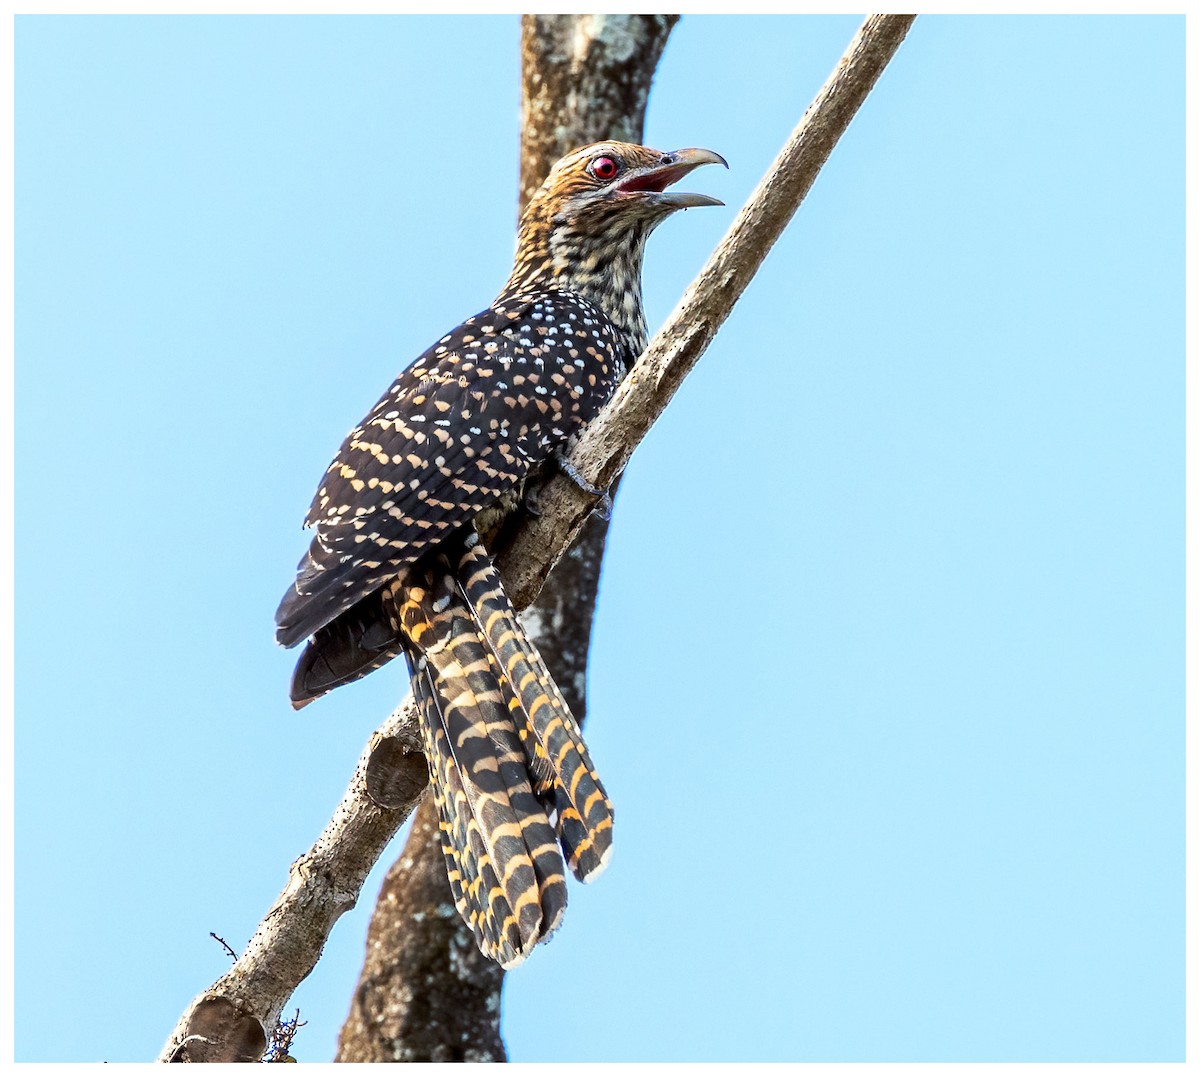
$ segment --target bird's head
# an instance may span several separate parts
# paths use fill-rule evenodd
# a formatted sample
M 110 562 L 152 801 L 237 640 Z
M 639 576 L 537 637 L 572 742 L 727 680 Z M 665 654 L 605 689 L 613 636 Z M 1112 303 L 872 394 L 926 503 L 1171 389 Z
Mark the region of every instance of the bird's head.
M 710 196 L 666 190 L 703 164 L 727 164 L 721 156 L 707 149 L 687 148 L 668 153 L 642 146 L 617 142 L 600 142 L 574 151 L 557 162 L 532 200 L 528 212 L 550 217 L 556 225 L 581 226 L 601 231 L 614 224 L 631 228 L 642 222 L 658 223 L 675 210 L 701 206 L 719 206 L 724 204 Z
M 519 228 L 517 258 L 510 286 L 548 285 L 589 294 L 599 288 L 604 294 L 635 290 L 639 307 L 641 261 L 647 235 L 675 210 L 704 206 L 722 206 L 720 201 L 706 195 L 668 190 L 701 164 L 727 164 L 720 155 L 707 149 L 689 148 L 666 152 L 628 143 L 605 141 L 574 150 L 557 162 L 526 208 Z

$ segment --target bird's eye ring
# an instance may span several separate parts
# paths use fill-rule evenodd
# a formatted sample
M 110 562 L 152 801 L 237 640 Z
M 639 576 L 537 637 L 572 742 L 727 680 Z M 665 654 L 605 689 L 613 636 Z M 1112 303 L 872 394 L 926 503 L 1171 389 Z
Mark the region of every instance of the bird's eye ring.
M 606 156 L 601 156 L 596 158 L 590 163 L 589 170 L 595 178 L 606 181 L 613 179 L 619 171 L 619 165 L 613 158 Z

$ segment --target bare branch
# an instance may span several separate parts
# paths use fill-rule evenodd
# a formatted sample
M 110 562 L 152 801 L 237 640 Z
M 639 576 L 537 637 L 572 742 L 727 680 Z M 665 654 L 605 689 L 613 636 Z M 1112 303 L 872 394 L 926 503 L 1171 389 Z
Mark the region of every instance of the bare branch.
M 292 865 L 287 886 L 267 913 L 247 947 L 228 972 L 192 1002 L 165 1045 L 159 1061 L 239 1061 L 260 1059 L 268 1044 L 267 1030 L 273 1030 L 293 991 L 315 965 L 336 919 L 354 906 L 365 877 L 427 789 L 428 773 L 413 709 L 406 700 L 373 735 L 332 818 L 311 849 Z
M 235 1061 L 261 1058 L 282 1010 L 297 985 L 312 970 L 335 920 L 355 903 L 366 875 L 426 789 L 427 772 L 410 706 L 399 707 L 373 737 L 333 818 L 312 848 L 293 865 L 289 882 L 233 968 L 188 1007 L 159 1058 L 164 1061 Z M 615 477 L 719 328 L 807 192 L 828 155 L 904 37 L 915 16 L 870 15 L 842 59 L 713 256 L 603 412 L 586 431 L 570 460 L 591 482 L 602 484 Z M 555 477 L 541 492 L 538 517 L 527 517 L 498 556 L 506 589 L 518 609 L 527 607 L 588 516 L 594 502 L 568 481 Z
M 706 348 L 804 198 L 828 156 L 903 39 L 915 15 L 873 15 L 867 18 L 839 63 L 711 257 L 599 416 L 585 429 L 569 460 L 592 485 L 606 486 L 623 470 L 631 455 Z M 538 591 L 545 576 L 587 518 L 596 500 L 562 475 L 553 477 L 539 493 L 541 516 L 531 520 L 498 559 L 507 591 L 518 609 Z

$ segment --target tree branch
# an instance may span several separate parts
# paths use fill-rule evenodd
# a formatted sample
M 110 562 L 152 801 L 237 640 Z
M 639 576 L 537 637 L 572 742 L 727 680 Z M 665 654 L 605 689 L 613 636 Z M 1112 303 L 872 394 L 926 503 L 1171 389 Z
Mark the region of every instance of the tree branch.
M 313 967 L 336 918 L 355 904 L 365 876 L 425 790 L 427 774 L 410 706 L 400 707 L 374 735 L 331 822 L 309 852 L 294 863 L 288 883 L 234 967 L 188 1007 L 159 1058 L 164 1061 L 233 1061 L 259 1058 L 293 990 Z M 915 16 L 870 15 L 822 90 L 711 258 L 599 417 L 588 427 L 570 459 L 593 484 L 609 483 L 621 469 L 715 334 L 811 186 L 825 160 L 904 37 Z M 593 501 L 569 481 L 555 476 L 541 491 L 538 517 L 525 517 L 498 558 L 507 592 L 518 609 L 528 606 L 591 512 Z
M 831 75 L 711 257 L 601 413 L 587 427 L 568 459 L 593 486 L 604 487 L 616 477 L 715 335 L 811 187 L 828 156 L 904 38 L 915 17 L 911 15 L 869 15 Z M 509 597 L 519 607 L 535 595 L 547 573 L 592 510 L 596 500 L 563 475 L 555 475 L 539 493 L 540 516 L 529 521 L 498 559 Z
M 311 849 L 292 865 L 287 885 L 264 918 L 247 947 L 230 970 L 188 1006 L 160 1055 L 159 1061 L 258 1061 L 265 1050 L 283 1009 L 298 984 L 313 970 L 335 921 L 355 904 L 365 877 L 428 788 L 428 771 L 411 702 L 405 701 L 373 735 L 332 818 Z

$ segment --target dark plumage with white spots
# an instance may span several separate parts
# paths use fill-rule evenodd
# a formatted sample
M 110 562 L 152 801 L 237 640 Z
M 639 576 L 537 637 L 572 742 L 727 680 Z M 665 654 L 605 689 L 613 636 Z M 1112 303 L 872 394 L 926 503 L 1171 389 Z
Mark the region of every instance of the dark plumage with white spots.
M 513 275 L 492 305 L 449 332 L 408 367 L 345 440 L 322 482 L 304 523 L 316 534 L 276 615 L 278 641 L 288 647 L 309 639 L 293 677 L 292 700 L 297 708 L 404 653 L 410 668 L 455 901 L 484 952 L 509 967 L 558 926 L 566 901 L 563 854 L 576 877 L 587 880 L 603 868 L 611 848 L 612 811 L 570 712 L 506 598 L 483 541 L 521 501 L 526 481 L 548 467 L 597 413 L 647 342 L 641 295 L 641 269 L 646 237 L 674 209 L 721 203 L 706 196 L 669 192 L 666 188 L 700 164 L 724 162 L 709 150 L 666 152 L 610 141 L 578 150 L 558 162 L 523 214 Z

